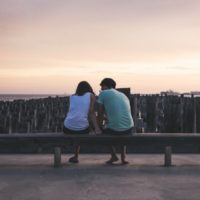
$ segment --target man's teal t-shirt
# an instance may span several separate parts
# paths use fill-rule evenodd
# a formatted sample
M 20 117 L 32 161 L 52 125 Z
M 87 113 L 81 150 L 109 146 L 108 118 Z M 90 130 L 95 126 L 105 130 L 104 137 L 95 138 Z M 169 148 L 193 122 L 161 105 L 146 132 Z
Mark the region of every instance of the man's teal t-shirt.
M 128 98 L 123 93 L 118 91 L 115 89 L 107 89 L 105 90 L 104 90 L 100 93 L 97 101 L 98 103 L 103 105 L 107 116 L 108 121 L 106 125 L 106 128 L 109 128 L 118 131 L 122 131 L 127 130 L 133 127 L 134 126 L 133 119 L 131 113 L 130 103 Z

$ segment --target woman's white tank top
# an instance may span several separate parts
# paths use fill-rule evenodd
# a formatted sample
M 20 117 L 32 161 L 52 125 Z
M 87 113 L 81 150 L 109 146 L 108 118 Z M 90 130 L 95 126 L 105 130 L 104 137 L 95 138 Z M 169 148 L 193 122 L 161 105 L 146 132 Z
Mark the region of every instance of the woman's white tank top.
M 69 110 L 66 117 L 64 121 L 64 126 L 69 129 L 77 131 L 85 129 L 89 127 L 88 115 L 89 115 L 90 104 L 91 98 L 90 100 L 91 93 L 88 92 L 83 95 L 84 96 L 80 96 L 74 95 L 70 96 L 70 103 Z

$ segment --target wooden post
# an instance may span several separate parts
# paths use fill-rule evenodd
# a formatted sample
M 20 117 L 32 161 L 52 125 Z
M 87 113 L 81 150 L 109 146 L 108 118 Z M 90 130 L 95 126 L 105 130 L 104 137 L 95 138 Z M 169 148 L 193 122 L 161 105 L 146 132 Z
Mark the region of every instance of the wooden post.
M 133 98 L 134 98 L 133 101 L 133 115 L 134 125 L 135 129 L 134 129 L 136 133 L 137 127 L 137 114 L 138 110 L 137 106 L 138 98 L 139 95 L 135 94 Z
M 46 116 L 47 124 L 47 129 L 49 132 L 50 128 L 51 114 L 51 113 L 48 107 L 47 108 L 47 118 Z
M 159 96 L 157 93 L 155 103 L 155 111 L 154 126 L 154 131 L 157 132 L 158 132 L 158 127 L 157 129 L 159 114 Z
M 12 134 L 12 116 L 13 115 L 9 114 L 9 125 L 8 129 L 9 127 L 8 133 L 11 134 Z
M 183 117 L 184 109 L 183 111 L 184 103 L 184 94 L 181 94 L 180 101 L 180 131 L 182 134 L 184 130 L 183 123 Z
M 193 102 L 192 100 L 193 104 L 193 133 L 196 133 L 197 131 L 197 127 L 196 122 L 197 124 L 196 110 L 196 99 L 192 93 L 192 98 Z
M 56 168 L 61 166 L 61 148 L 59 147 L 55 147 L 54 150 L 54 167 Z
M 7 114 L 4 118 L 4 125 L 3 123 L 4 127 L 4 130 L 7 130 Z M 4 108 L 5 112 L 7 108 L 6 105 L 7 104 L 4 104 Z
M 172 158 L 171 157 L 172 151 L 171 146 L 167 146 L 165 147 L 165 151 L 164 166 L 166 167 L 170 167 L 172 163 Z
M 18 114 L 18 123 L 21 123 L 21 109 Z
M 31 131 L 31 122 L 28 122 L 27 125 L 27 133 L 30 133 Z
M 33 121 L 34 125 L 34 130 L 36 130 L 37 126 L 37 109 L 38 108 L 34 109 L 34 123 Z

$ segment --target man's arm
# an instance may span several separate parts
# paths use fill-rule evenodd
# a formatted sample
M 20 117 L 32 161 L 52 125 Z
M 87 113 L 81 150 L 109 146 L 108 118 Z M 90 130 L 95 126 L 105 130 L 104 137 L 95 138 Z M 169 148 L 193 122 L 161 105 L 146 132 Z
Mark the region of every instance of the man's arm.
M 95 133 L 97 134 L 101 134 L 102 132 L 98 125 L 97 119 L 95 113 L 94 104 L 95 106 L 96 99 L 94 95 L 92 93 L 90 97 L 91 99 L 89 114 L 90 119 L 93 124 L 95 129 Z

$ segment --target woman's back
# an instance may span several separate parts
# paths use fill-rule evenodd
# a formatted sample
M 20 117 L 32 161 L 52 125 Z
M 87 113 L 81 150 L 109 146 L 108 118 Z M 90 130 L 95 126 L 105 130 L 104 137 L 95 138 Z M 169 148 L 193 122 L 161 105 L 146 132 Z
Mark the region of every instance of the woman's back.
M 89 127 L 88 116 L 90 107 L 91 93 L 88 92 L 81 96 L 74 95 L 70 96 L 70 99 L 69 112 L 68 112 L 64 122 L 64 126 L 67 128 L 74 130 L 81 130 L 86 128 Z

